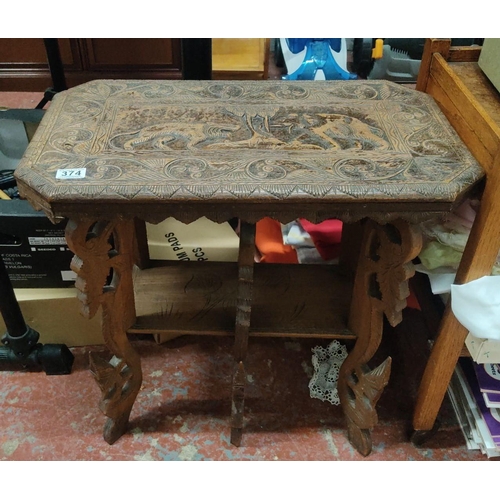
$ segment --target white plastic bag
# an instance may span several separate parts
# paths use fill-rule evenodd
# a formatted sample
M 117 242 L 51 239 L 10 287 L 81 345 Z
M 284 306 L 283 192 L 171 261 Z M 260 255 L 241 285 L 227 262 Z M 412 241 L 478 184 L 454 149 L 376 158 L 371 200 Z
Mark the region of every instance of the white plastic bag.
M 462 285 L 451 285 L 451 307 L 454 314 L 457 319 L 473 336 L 484 339 L 500 340 L 500 276 L 486 276 Z

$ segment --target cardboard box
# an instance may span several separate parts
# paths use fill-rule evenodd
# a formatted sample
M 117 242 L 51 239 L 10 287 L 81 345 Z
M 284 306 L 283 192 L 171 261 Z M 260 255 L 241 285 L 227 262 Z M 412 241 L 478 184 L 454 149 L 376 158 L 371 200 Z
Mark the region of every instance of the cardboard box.
M 500 92 L 500 38 L 485 38 L 483 44 L 478 62 L 479 66 L 496 89 Z
M 55 225 L 41 212 L 34 210 L 26 200 L 0 200 L 0 251 L 12 284 L 14 288 L 63 288 L 73 286 L 76 276 L 70 269 L 70 263 L 73 255 L 67 246 L 65 238 L 65 232 L 66 220 Z
M 15 294 L 20 306 L 26 324 L 35 330 L 40 334 L 40 343 L 45 344 L 50 343 L 67 345 L 68 347 L 103 344 L 101 325 L 101 314 L 100 309 L 95 317 L 90 320 L 83 317 L 79 311 L 79 302 L 77 298 L 75 288 L 56 288 L 54 289 L 15 289 Z M 0 337 L 7 330 L 0 314 Z
M 239 237 L 228 222 L 219 224 L 203 217 L 189 224 L 184 224 L 171 217 L 156 225 L 146 223 L 150 259 L 154 260 L 195 261 L 214 261 L 237 262 L 239 252 Z M 183 334 L 167 333 L 155 333 L 153 336 L 156 342 L 160 344 L 181 336 Z
M 239 246 L 239 238 L 228 222 L 219 224 L 203 217 L 189 224 L 182 223 L 173 218 L 169 218 L 157 225 L 146 223 L 150 259 L 155 260 L 198 261 L 215 261 L 234 262 L 238 260 Z

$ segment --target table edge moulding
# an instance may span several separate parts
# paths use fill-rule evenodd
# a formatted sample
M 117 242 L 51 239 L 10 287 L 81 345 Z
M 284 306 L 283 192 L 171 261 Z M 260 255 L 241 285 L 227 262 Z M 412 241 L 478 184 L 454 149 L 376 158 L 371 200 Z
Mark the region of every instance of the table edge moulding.
M 400 322 L 413 270 L 412 262 L 422 246 L 418 222 L 447 214 L 483 176 L 483 171 L 429 95 L 386 81 L 326 81 L 322 82 L 246 81 L 186 81 L 176 82 L 99 80 L 57 94 L 15 173 L 21 194 L 53 220 L 69 218 L 65 237 L 75 256 L 72 263 L 83 314 L 91 318 L 102 307 L 104 340 L 112 355 L 110 360 L 92 356 L 91 369 L 102 391 L 101 409 L 108 418 L 103 435 L 110 444 L 126 432 L 129 416 L 142 381 L 141 363 L 126 334 L 151 328 L 195 334 L 235 335 L 231 425 L 231 443 L 240 445 L 244 423 L 245 373 L 250 335 L 258 335 L 356 339 L 340 370 L 338 389 L 351 443 L 364 456 L 372 450 L 370 431 L 377 422 L 376 404 L 389 378 L 391 358 L 374 368 L 367 367 L 380 344 L 384 314 L 393 326 Z M 171 216 L 186 224 L 203 216 L 217 222 L 240 218 L 240 246 L 238 263 L 178 263 L 138 270 L 137 220 L 158 223 Z M 320 274 L 315 266 L 254 264 L 255 223 L 265 216 L 286 223 L 301 217 L 316 223 L 332 217 L 344 221 L 343 254 L 339 267 Z M 148 295 L 148 282 L 165 291 L 166 302 L 158 302 L 158 311 L 151 310 L 152 294 Z M 322 286 L 321 294 L 302 293 L 306 284 Z M 67 170 L 77 171 L 77 179 L 63 178 Z M 192 315 L 192 305 L 203 309 L 202 315 Z

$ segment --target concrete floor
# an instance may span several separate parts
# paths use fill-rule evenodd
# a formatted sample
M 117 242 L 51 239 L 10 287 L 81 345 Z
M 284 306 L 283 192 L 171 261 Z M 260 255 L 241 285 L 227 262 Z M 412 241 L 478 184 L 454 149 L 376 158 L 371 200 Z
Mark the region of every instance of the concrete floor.
M 400 350 L 394 333 L 388 332 L 377 357 L 380 361 L 390 354 L 393 358 L 393 368 L 390 382 L 378 404 L 379 423 L 373 431 L 373 453 L 365 458 L 358 454 L 349 443 L 341 408 L 310 397 L 308 383 L 312 372 L 311 349 L 317 345 L 327 346 L 327 341 L 252 338 L 249 346 L 245 430 L 241 447 L 237 448 L 229 443 L 232 358 L 232 339 L 220 337 L 179 337 L 159 346 L 149 337 L 135 337 L 132 343 L 143 359 L 143 385 L 132 411 L 129 431 L 110 447 L 101 437 L 105 418 L 98 409 L 100 392 L 88 369 L 88 352 L 106 352 L 104 345 L 72 348 L 76 360 L 71 375 L 48 376 L 42 373 L 0 371 L 0 460 L 9 461 L 39 460 L 52 461 L 98 460 L 127 461 L 139 460 L 294 461 L 476 461 L 487 460 L 479 451 L 467 451 L 464 439 L 448 401 L 443 406 L 440 416 L 441 426 L 436 435 L 421 447 L 414 446 L 408 439 L 415 392 L 418 382 L 417 362 L 421 357 L 408 358 Z

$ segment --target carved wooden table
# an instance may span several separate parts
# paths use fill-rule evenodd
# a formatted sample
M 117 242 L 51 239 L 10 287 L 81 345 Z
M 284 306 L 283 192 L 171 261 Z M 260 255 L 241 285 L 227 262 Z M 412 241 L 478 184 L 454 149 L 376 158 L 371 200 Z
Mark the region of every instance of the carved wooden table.
M 414 223 L 447 213 L 484 174 L 429 96 L 386 81 L 242 82 L 101 81 L 88 83 L 56 95 L 15 174 L 22 195 L 53 220 L 68 217 L 67 241 L 75 256 L 72 264 L 84 316 L 92 317 L 102 306 L 104 339 L 113 356 L 110 361 L 93 356 L 90 367 L 104 394 L 100 407 L 108 418 L 103 434 L 110 444 L 126 431 L 129 415 L 141 384 L 141 362 L 127 338 L 127 332 L 154 331 L 235 336 L 231 441 L 239 446 L 243 427 L 245 365 L 249 335 L 357 339 L 340 372 L 338 388 L 351 442 L 364 456 L 371 451 L 370 429 L 377 423 L 376 403 L 389 379 L 390 358 L 372 370 L 367 365 L 381 341 L 383 315 L 394 325 L 400 321 L 408 292 L 407 281 L 412 273 L 411 261 L 420 250 L 420 235 Z M 242 219 L 239 263 L 179 262 L 135 272 L 137 242 L 135 219 L 157 223 L 171 216 L 187 224 L 202 216 L 221 223 L 235 217 Z M 316 222 L 335 217 L 344 221 L 343 254 L 340 266 L 254 265 L 255 222 L 266 215 L 285 223 L 300 217 Z

